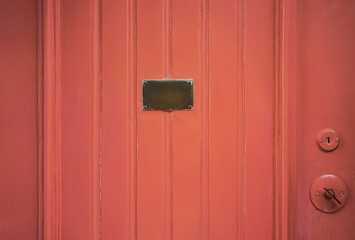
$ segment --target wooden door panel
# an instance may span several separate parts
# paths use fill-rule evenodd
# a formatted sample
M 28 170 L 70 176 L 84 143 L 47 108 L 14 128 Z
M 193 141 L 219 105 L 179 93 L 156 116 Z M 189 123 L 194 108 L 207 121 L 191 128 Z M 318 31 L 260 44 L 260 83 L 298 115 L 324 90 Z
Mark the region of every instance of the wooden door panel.
M 131 171 L 131 184 L 136 184 L 135 188 L 131 186 L 131 191 L 137 191 L 131 193 L 131 204 L 136 201 L 136 208 L 132 207 L 136 212 L 131 212 L 132 217 L 136 216 L 136 223 L 135 227 L 138 239 L 167 239 L 170 230 L 167 221 L 168 216 L 166 210 L 168 202 L 167 195 L 166 177 L 167 159 L 166 145 L 169 134 L 166 130 L 166 113 L 160 112 L 143 112 L 142 107 L 142 79 L 160 79 L 167 78 L 167 73 L 164 68 L 167 47 L 164 42 L 164 14 L 166 11 L 163 1 L 157 0 L 148 2 L 146 1 L 131 2 L 130 13 L 133 14 L 132 10 L 136 7 L 136 21 L 131 17 L 129 33 L 131 38 L 129 40 L 131 67 L 131 73 L 136 70 L 136 75 L 131 74 L 131 80 L 130 105 L 130 111 L 132 116 L 136 116 L 136 120 L 131 117 L 131 121 L 136 121 L 136 132 L 131 129 L 130 134 L 132 147 L 131 151 L 136 151 L 136 155 L 130 154 L 131 168 L 136 164 L 136 172 Z M 136 31 L 136 45 L 134 45 L 135 41 L 134 30 Z M 152 11 L 146 11 L 147 8 Z
M 135 220 L 130 217 L 134 215 L 131 210 L 129 194 L 131 190 L 129 183 L 131 166 L 130 162 L 131 156 L 135 151 L 132 145 L 135 141 L 132 137 L 131 128 L 131 118 L 128 117 L 129 113 L 131 99 L 130 94 L 133 88 L 132 84 L 128 84 L 133 81 L 128 79 L 128 74 L 132 72 L 133 67 L 128 59 L 129 50 L 128 43 L 128 31 L 131 27 L 127 25 L 128 17 L 128 1 L 104 1 L 102 4 L 102 49 L 103 53 L 102 58 L 103 70 L 102 75 L 106 82 L 102 86 L 102 124 L 106 126 L 102 130 L 102 158 L 106 160 L 102 167 L 102 192 L 106 192 L 102 199 L 102 238 L 123 239 L 130 239 L 132 231 L 129 230 L 131 222 Z
M 202 222 L 206 222 L 207 235 L 211 239 L 236 239 L 241 238 L 242 234 L 244 212 L 242 208 L 245 196 L 243 189 L 244 179 L 243 168 L 245 167 L 243 159 L 244 153 L 243 149 L 244 143 L 244 105 L 243 96 L 244 92 L 243 69 L 243 29 L 243 6 L 241 2 L 225 1 L 223 5 L 216 1 L 206 2 L 207 7 L 205 23 L 204 39 L 206 46 L 205 54 L 200 56 L 203 60 L 208 57 L 208 61 L 203 61 L 203 76 L 208 80 L 205 88 L 209 94 L 203 98 L 205 124 L 208 124 L 208 139 L 206 143 L 207 153 L 202 156 L 208 173 L 205 177 L 207 183 L 204 190 L 208 192 L 207 214 L 203 217 L 209 219 Z M 221 126 L 229 126 L 228 129 Z
M 294 84 L 294 96 L 295 100 L 294 109 L 296 134 L 295 143 L 297 164 L 296 175 L 297 182 L 296 186 L 297 206 L 297 230 L 299 239 L 354 239 L 354 233 L 352 224 L 355 220 L 355 208 L 353 199 L 354 181 L 354 161 L 350 160 L 354 157 L 352 138 L 355 132 L 354 124 L 355 118 L 354 106 L 355 102 L 355 88 L 353 64 L 355 55 L 355 33 L 352 28 L 355 23 L 354 13 L 355 3 L 351 1 L 325 1 L 299 1 L 297 9 L 297 30 L 295 34 L 296 48 L 296 80 Z M 309 200 L 309 188 L 315 179 L 324 174 L 334 174 L 344 179 L 350 191 L 349 200 L 344 208 L 338 212 L 326 214 L 316 210 Z M 340 137 L 340 145 L 334 152 L 326 152 L 319 149 L 315 142 L 316 137 L 319 131 L 328 127 L 336 129 Z
M 88 1 L 40 0 L 1 3 L 0 44 L 1 51 L 0 64 L 1 149 L 0 190 L 1 196 L 0 235 L 8 239 L 41 239 L 52 240 L 89 239 L 156 240 L 209 239 L 272 240 L 352 239 L 355 208 L 353 197 L 353 151 L 355 88 L 353 66 L 355 52 L 354 1 L 228 0 L 92 0 Z M 143 109 L 142 80 L 169 80 L 194 79 L 194 110 L 178 111 L 147 111 Z M 339 212 L 323 214 L 312 205 L 309 190 L 314 180 L 325 174 L 333 174 L 343 178 L 349 188 L 348 201 Z M 339 134 L 339 148 L 326 153 L 317 146 L 316 139 L 318 131 L 331 127 Z
M 92 214 L 91 209 L 92 200 L 91 202 L 92 192 L 90 183 L 93 176 L 91 170 L 92 144 L 92 134 L 91 128 L 94 123 L 91 120 L 92 108 L 92 80 L 93 76 L 92 67 L 92 54 L 93 44 L 90 33 L 92 28 L 91 22 L 92 16 L 91 9 L 92 5 L 86 1 L 65 1 L 60 1 L 60 23 L 57 30 L 60 34 L 57 40 L 59 45 L 57 53 L 59 64 L 58 63 L 60 74 L 57 75 L 60 84 L 58 94 L 60 94 L 59 111 L 61 133 L 59 154 L 61 159 L 59 172 L 61 185 L 60 190 L 61 199 L 60 204 L 61 211 L 60 216 L 61 238 L 70 240 L 73 239 L 89 239 L 91 235 L 91 228 L 95 228 L 91 225 Z
M 202 204 L 207 204 L 208 198 L 206 173 L 207 175 L 207 153 L 208 149 L 207 145 L 208 137 L 206 120 L 207 108 L 201 104 L 207 103 L 203 92 L 207 93 L 208 89 L 207 77 L 205 73 L 202 69 L 207 70 L 204 66 L 206 63 L 201 55 L 206 53 L 206 36 L 202 35 L 204 31 L 202 21 L 202 14 L 206 14 L 206 7 L 203 2 L 183 0 L 172 2 L 167 5 L 166 9 L 170 8 L 169 15 L 166 16 L 166 25 L 169 26 L 170 32 L 166 39 L 170 41 L 170 52 L 168 52 L 170 61 L 169 72 L 172 79 L 194 79 L 194 111 L 178 111 L 167 113 L 169 115 L 165 124 L 170 128 L 167 141 L 168 145 L 168 157 L 164 159 L 169 162 L 166 170 L 167 178 L 166 182 L 170 196 L 171 205 L 167 205 L 171 213 L 171 219 L 168 219 L 168 224 L 172 226 L 171 236 L 164 239 L 183 239 L 188 238 L 199 239 L 201 235 L 201 231 L 206 231 L 206 223 L 202 223 L 202 214 L 206 215 L 208 210 L 206 205 L 202 208 Z M 200 34 L 201 38 L 197 38 Z
M 0 1 L 0 126 L 0 151 L 1 155 L 0 166 L 0 239 L 26 239 L 33 240 L 38 239 L 38 206 L 39 202 L 38 193 L 38 178 L 40 174 L 38 170 L 38 157 L 40 153 L 38 143 L 40 136 L 38 136 L 38 80 L 40 73 L 37 63 L 38 57 L 37 1 Z
M 274 23 L 275 11 L 273 1 L 248 1 L 246 8 L 247 14 L 245 22 L 245 66 L 245 168 L 246 213 L 245 215 L 246 239 L 251 240 L 260 238 L 267 239 L 272 239 L 273 235 L 273 212 L 274 170 L 273 132 L 274 110 L 274 69 L 275 65 L 274 60 L 275 50 Z
M 352 2 L 348 1 L 339 5 L 327 2 L 257 1 L 215 1 L 211 0 L 191 1 L 101 1 L 101 30 L 96 32 L 91 28 L 77 28 L 79 40 L 85 38 L 85 30 L 101 38 L 102 54 L 95 60 L 101 63 L 101 109 L 100 122 L 102 137 L 100 148 L 102 159 L 91 158 L 91 164 L 98 160 L 102 167 L 101 203 L 95 207 L 101 209 L 101 219 L 96 219 L 92 214 L 92 222 L 101 221 L 102 238 L 137 239 L 252 239 L 311 239 L 315 236 L 329 237 L 333 234 L 309 229 L 311 218 L 315 228 L 330 220 L 333 215 L 323 215 L 313 208 L 307 194 L 314 175 L 324 173 L 327 168 L 340 172 L 342 164 L 324 165 L 308 160 L 319 155 L 328 158 L 349 156 L 351 152 L 341 152 L 341 148 L 346 146 L 346 140 L 336 152 L 330 155 L 320 151 L 315 144 L 314 134 L 327 124 L 336 126 L 346 138 L 352 132 L 343 130 L 353 116 L 350 108 L 352 99 L 344 104 L 344 99 L 349 99 L 352 93 L 351 71 L 349 65 L 353 57 L 350 45 L 354 34 L 350 31 Z M 195 102 L 193 111 L 142 111 L 142 83 L 143 79 L 194 79 Z M 339 219 L 349 211 L 353 211 L 350 204 L 332 218 Z M 341 116 L 342 121 L 335 122 L 337 118 L 329 117 L 328 106 Z M 85 5 L 80 13 L 87 17 L 93 8 Z M 326 93 L 332 93 L 332 99 L 324 106 Z M 345 240 L 352 231 L 343 227 Z M 335 75 L 344 80 L 339 85 L 335 82 Z M 83 52 L 91 44 L 78 46 Z M 75 106 L 66 103 L 66 112 Z M 83 80 L 79 85 L 88 91 Z M 344 69 L 339 75 L 335 74 L 338 68 Z M 315 216 L 325 220 L 313 222 Z M 85 112 L 92 106 L 86 105 Z M 351 173 L 343 175 L 348 179 Z

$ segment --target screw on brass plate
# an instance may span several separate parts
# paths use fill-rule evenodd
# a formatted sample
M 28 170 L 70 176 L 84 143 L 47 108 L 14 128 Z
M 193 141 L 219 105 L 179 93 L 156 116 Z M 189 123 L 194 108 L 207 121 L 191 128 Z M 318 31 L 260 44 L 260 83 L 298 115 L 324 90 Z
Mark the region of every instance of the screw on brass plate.
M 320 192 L 318 191 L 316 191 L 315 194 L 315 196 L 319 197 L 320 196 Z
M 341 190 L 338 194 L 339 197 L 343 198 L 344 196 L 344 192 L 342 191 Z

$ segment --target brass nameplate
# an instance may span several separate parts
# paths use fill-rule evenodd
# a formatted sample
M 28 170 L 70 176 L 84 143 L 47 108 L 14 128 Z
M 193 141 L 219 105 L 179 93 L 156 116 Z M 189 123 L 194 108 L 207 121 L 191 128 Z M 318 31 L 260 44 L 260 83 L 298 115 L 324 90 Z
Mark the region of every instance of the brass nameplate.
M 194 84 L 193 80 L 143 80 L 143 110 L 159 110 L 163 111 L 182 110 L 193 110 L 193 94 Z

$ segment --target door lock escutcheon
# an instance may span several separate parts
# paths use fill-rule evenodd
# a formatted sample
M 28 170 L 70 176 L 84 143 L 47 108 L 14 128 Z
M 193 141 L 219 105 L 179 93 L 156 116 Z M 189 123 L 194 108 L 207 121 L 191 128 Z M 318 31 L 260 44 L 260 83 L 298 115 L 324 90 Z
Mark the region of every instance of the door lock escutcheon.
M 330 128 L 327 128 L 320 130 L 317 136 L 317 144 L 319 147 L 321 149 L 328 152 L 331 151 L 335 150 L 339 145 L 340 139 L 337 132 L 334 129 Z
M 343 179 L 337 176 L 331 174 L 327 174 L 319 177 L 314 181 L 311 187 L 309 192 L 311 201 L 315 208 L 322 212 L 326 213 L 330 213 L 338 211 L 344 207 L 349 195 L 348 189 L 346 184 Z

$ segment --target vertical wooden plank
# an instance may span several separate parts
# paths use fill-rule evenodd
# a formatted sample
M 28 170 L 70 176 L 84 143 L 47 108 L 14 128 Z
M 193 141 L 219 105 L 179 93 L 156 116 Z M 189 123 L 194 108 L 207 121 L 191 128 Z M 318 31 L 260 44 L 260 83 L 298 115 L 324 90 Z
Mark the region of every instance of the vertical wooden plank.
M 102 239 L 129 239 L 129 163 L 130 159 L 129 154 L 129 135 L 130 121 L 129 117 L 130 95 L 129 83 L 132 79 L 127 78 L 128 74 L 128 32 L 129 27 L 127 23 L 128 15 L 128 2 L 124 0 L 116 1 L 104 1 L 102 5 L 102 76 L 103 80 L 102 85 L 103 90 L 102 115 L 103 126 L 102 133 Z
M 201 189 L 201 228 L 200 239 L 210 239 L 209 229 L 210 230 L 210 190 L 210 175 L 209 173 L 210 159 L 210 97 L 211 93 L 210 88 L 210 34 L 211 18 L 210 9 L 211 5 L 209 0 L 201 0 L 200 27 L 200 32 L 201 36 L 200 45 L 200 66 L 201 88 L 201 132 L 202 130 L 201 139 Z
M 60 123 L 60 153 L 61 167 L 60 190 L 63 194 L 60 200 L 61 207 L 60 218 L 60 239 L 100 239 L 100 195 L 99 191 L 100 145 L 100 58 L 99 1 L 94 1 L 59 1 L 61 10 L 59 31 L 61 51 L 55 54 L 61 60 L 57 62 L 60 82 L 60 110 L 61 114 Z
M 239 135 L 243 133 L 243 125 L 241 125 L 243 114 L 243 100 L 242 96 L 243 70 L 243 31 L 243 23 L 242 19 L 243 9 L 242 1 L 216 1 L 212 0 L 210 7 L 211 12 L 210 17 L 211 24 L 210 29 L 210 52 L 208 59 L 210 66 L 210 161 L 209 169 L 210 179 L 210 222 L 209 239 L 239 239 L 238 233 L 243 230 L 239 227 L 239 217 L 242 198 L 244 187 L 239 185 L 239 181 L 243 172 L 242 167 L 244 147 Z
M 38 153 L 38 108 L 37 103 L 38 91 L 38 57 L 37 0 L 30 1 L 1 1 L 0 6 L 0 50 L 1 54 L 0 61 L 0 150 L 1 154 L 0 167 L 0 235 L 2 239 L 27 239 L 34 240 L 38 238 L 37 232 L 38 224 Z
M 137 16 L 136 18 L 137 11 L 137 7 L 136 0 L 128 0 L 127 29 L 128 29 L 127 36 L 127 74 L 129 94 L 129 103 L 128 107 L 129 121 L 129 168 L 129 240 L 137 240 L 137 143 L 138 145 L 137 138 Z
M 246 6 L 246 44 L 247 48 L 246 53 L 246 84 L 245 88 L 246 106 L 246 163 L 246 239 L 273 239 L 273 143 L 273 134 L 274 76 L 274 1 L 259 1 L 249 0 Z
M 43 62 L 44 66 L 44 110 L 43 114 L 44 150 L 44 222 L 44 239 L 55 240 L 60 239 L 60 200 L 61 196 L 60 191 L 60 116 L 59 80 L 59 67 L 58 63 L 60 48 L 60 32 L 58 28 L 60 23 L 60 6 L 57 1 L 48 0 L 44 2 L 44 50 L 44 58 Z
M 44 21 L 43 23 L 44 15 L 44 6 L 42 0 L 37 0 L 37 109 L 38 113 L 37 114 L 38 144 L 37 148 L 38 156 L 38 180 L 37 178 L 38 186 L 38 199 L 37 203 L 38 209 L 38 225 L 37 232 L 38 240 L 44 240 L 44 120 L 44 57 Z
M 173 239 L 173 230 L 174 226 L 173 211 L 173 136 L 173 112 L 163 112 L 164 144 L 163 154 L 164 162 L 164 184 L 165 182 L 164 191 L 165 197 L 164 230 L 164 239 L 171 240 Z M 163 53 L 163 79 L 171 79 L 172 77 L 173 64 L 172 63 L 173 59 L 172 54 L 173 50 L 172 45 L 173 38 L 172 13 L 173 15 L 172 8 L 173 10 L 172 0 L 166 0 L 162 2 L 162 33 L 163 39 L 162 43 Z
M 91 169 L 92 171 L 91 154 L 91 79 L 92 75 L 91 64 L 91 55 L 90 8 L 90 2 L 86 1 L 67 1 L 61 1 L 60 37 L 61 45 L 60 59 L 61 117 L 61 187 L 63 194 L 61 200 L 61 239 L 91 239 L 91 223 L 92 219 L 91 212 Z
M 208 110 L 206 105 L 202 106 L 208 98 L 208 87 L 207 78 L 201 79 L 201 50 L 201 40 L 198 38 L 201 33 L 201 10 L 202 6 L 200 1 L 180 0 L 182 1 L 172 1 L 171 9 L 172 43 L 172 79 L 194 79 L 194 111 L 175 111 L 171 113 L 173 117 L 172 136 L 172 170 L 172 197 L 173 203 L 172 218 L 173 226 L 172 239 L 200 239 L 201 237 L 201 174 L 201 161 L 204 161 L 204 167 L 208 160 L 208 149 L 206 145 L 208 141 L 207 125 L 208 121 L 207 112 Z M 204 138 L 205 143 L 202 147 L 202 137 Z M 204 199 L 204 205 L 208 199 Z M 204 181 L 207 180 L 205 176 Z
M 303 1 L 297 1 L 296 29 L 294 27 L 294 45 L 295 53 L 292 66 L 296 75 L 292 91 L 294 97 L 292 126 L 297 130 L 294 136 L 297 161 L 295 187 L 294 191 L 297 198 L 297 237 L 305 239 L 324 239 L 328 240 L 337 238 L 349 240 L 354 238 L 355 205 L 353 199 L 355 162 L 353 160 L 354 152 L 353 137 L 355 133 L 354 123 L 355 119 L 354 107 L 355 103 L 354 65 L 355 55 L 355 49 L 354 45 L 355 39 L 354 19 L 355 2 L 350 0 L 342 1 Z M 334 174 L 345 180 L 351 195 L 343 209 L 335 213 L 325 214 L 315 209 L 309 199 L 309 187 L 316 178 L 324 174 Z M 334 152 L 325 152 L 319 149 L 315 142 L 318 131 L 328 127 L 334 128 L 340 136 L 340 145 Z
M 101 178 L 100 174 L 101 170 L 101 130 L 102 126 L 101 117 L 101 78 L 102 74 L 101 70 L 101 0 L 90 0 L 90 16 L 91 50 L 90 48 L 91 56 L 91 110 L 91 176 L 91 240 L 101 240 L 101 189 L 100 184 Z
M 136 81 L 137 93 L 137 144 L 138 148 L 137 155 L 137 239 L 143 240 L 148 239 L 168 239 L 167 235 L 165 222 L 166 204 L 166 186 L 165 165 L 167 160 L 164 155 L 165 143 L 164 116 L 162 112 L 156 111 L 149 111 L 143 112 L 142 107 L 142 79 L 162 79 L 164 76 L 164 58 L 163 43 L 164 39 L 163 32 L 163 13 L 164 5 L 162 0 L 156 0 L 150 1 L 138 0 L 137 5 L 137 75 Z
M 291 93 L 295 83 L 296 78 L 295 71 L 295 65 L 296 54 L 294 40 L 296 26 L 295 18 L 297 10 L 297 2 L 286 0 L 275 0 L 275 53 L 274 108 L 274 234 L 274 239 L 278 240 L 289 239 L 296 239 L 296 233 L 297 219 L 295 218 L 297 197 L 295 190 L 295 172 L 296 168 L 295 164 L 296 160 L 294 155 L 296 130 L 293 121 L 293 116 L 295 107 L 293 98 Z

